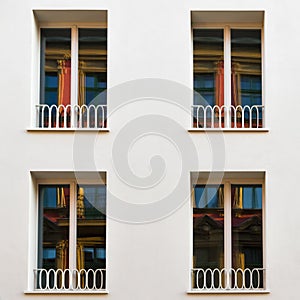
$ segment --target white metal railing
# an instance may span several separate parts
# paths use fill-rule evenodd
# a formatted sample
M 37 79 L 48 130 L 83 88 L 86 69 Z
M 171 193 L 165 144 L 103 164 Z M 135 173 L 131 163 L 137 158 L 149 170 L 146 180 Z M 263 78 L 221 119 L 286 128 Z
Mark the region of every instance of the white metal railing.
M 107 128 L 107 105 L 66 105 L 55 105 L 38 104 L 36 107 L 36 127 L 41 128 L 85 128 L 89 129 L 94 128 Z
M 192 105 L 192 118 L 193 122 L 192 126 L 195 128 L 201 128 L 205 129 L 214 128 L 263 128 L 264 116 L 264 105 L 255 105 L 251 106 L 247 105 L 243 106 L 239 105 L 235 106 L 232 105 L 228 106 L 220 106 L 216 105 L 212 106 L 208 105 Z
M 106 289 L 106 269 L 86 269 L 88 270 L 83 269 L 79 270 L 75 269 L 74 270 L 66 269 L 34 269 L 34 274 L 35 290 L 48 291 L 71 291 L 75 290 L 84 291 L 100 291 Z
M 226 268 L 218 269 L 219 268 L 211 269 L 196 268 L 191 271 L 192 281 L 192 289 L 195 290 L 204 291 L 211 290 L 215 291 L 230 290 L 264 290 L 265 286 L 265 268 L 251 268 L 240 269 L 242 268 L 234 269 L 224 269 Z

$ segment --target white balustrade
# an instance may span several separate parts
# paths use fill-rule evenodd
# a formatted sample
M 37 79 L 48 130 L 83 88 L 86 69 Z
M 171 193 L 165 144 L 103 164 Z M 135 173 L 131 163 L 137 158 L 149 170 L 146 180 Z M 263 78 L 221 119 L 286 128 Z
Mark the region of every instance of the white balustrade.
M 264 119 L 264 105 L 243 106 L 239 105 L 235 106 L 220 106 L 216 105 L 212 106 L 208 105 L 192 105 L 192 113 L 193 127 L 196 128 L 210 129 L 215 128 L 255 128 L 262 128 Z
M 105 290 L 106 286 L 106 269 L 86 269 L 88 270 L 83 269 L 79 270 L 75 269 L 74 270 L 66 269 L 34 269 L 34 274 L 35 290 L 48 291 L 98 291 Z
M 265 269 L 261 268 L 229 269 L 221 268 L 223 269 L 214 268 L 216 269 L 206 268 L 196 268 L 192 270 L 192 290 L 206 291 L 213 290 L 211 291 L 234 290 L 264 290 L 265 274 Z
M 36 106 L 36 126 L 39 128 L 49 128 L 53 129 L 64 128 L 85 128 L 89 129 L 94 128 L 107 128 L 107 105 L 65 105 L 52 105 L 40 104 Z

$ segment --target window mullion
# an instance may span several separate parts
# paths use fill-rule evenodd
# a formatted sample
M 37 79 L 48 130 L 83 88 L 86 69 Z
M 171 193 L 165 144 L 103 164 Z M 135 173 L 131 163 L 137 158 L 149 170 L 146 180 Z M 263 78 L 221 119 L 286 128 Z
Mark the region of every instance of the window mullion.
M 231 273 L 230 272 L 232 264 L 232 258 L 231 251 L 232 253 L 231 228 L 231 186 L 230 182 L 225 182 L 224 187 L 224 266 L 227 272 Z M 230 282 L 227 282 L 226 285 L 230 287 Z M 228 279 L 230 280 L 229 276 Z
M 73 181 L 70 185 L 70 215 L 69 236 L 69 269 L 72 270 L 76 269 L 76 256 L 77 236 L 77 223 L 76 202 L 77 204 L 76 197 L 76 186 L 74 182 Z
M 231 128 L 230 124 L 231 100 L 231 43 L 230 28 L 227 24 L 224 29 L 224 104 L 226 109 L 225 110 L 225 127 L 227 128 Z
M 74 107 L 77 103 L 78 95 L 78 90 L 77 86 L 78 78 L 78 30 L 77 26 L 72 26 L 71 30 L 71 95 L 70 104 L 71 102 L 73 112 L 75 112 L 76 111 Z M 71 126 L 75 128 L 74 124 L 75 120 L 74 117 L 74 113 L 72 113 L 71 116 Z

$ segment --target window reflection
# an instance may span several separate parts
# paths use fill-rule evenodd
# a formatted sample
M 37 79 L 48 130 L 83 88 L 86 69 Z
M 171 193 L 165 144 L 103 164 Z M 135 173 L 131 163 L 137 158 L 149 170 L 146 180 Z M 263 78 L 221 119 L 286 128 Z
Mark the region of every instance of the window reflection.
M 79 57 L 78 78 L 79 76 L 78 84 L 78 104 L 81 105 L 85 104 L 88 105 L 92 104 L 97 105 L 102 104 L 106 104 L 106 96 L 102 92 L 106 90 L 107 86 L 107 77 L 106 72 L 107 67 L 106 63 L 107 59 L 106 46 L 107 42 L 106 37 L 107 33 L 106 29 L 95 29 L 78 28 L 79 40 Z
M 232 265 L 234 269 L 240 268 L 244 270 L 246 268 L 250 269 L 263 267 L 262 232 L 262 185 L 232 185 L 231 193 L 232 211 Z M 255 283 L 255 287 L 263 284 L 263 277 L 260 282 Z M 237 279 L 241 282 L 242 278 Z M 250 281 L 246 277 L 246 281 Z
M 224 41 L 223 36 L 223 29 L 194 29 L 193 33 L 194 37 L 194 89 L 198 94 L 194 94 L 194 105 L 218 105 L 222 106 L 224 103 L 224 91 L 223 93 L 224 85 L 224 56 L 223 45 Z
M 48 270 L 52 269 L 56 270 L 59 269 L 64 270 L 69 269 L 70 263 L 74 262 L 76 257 L 76 270 L 101 269 L 106 269 L 106 185 L 82 185 L 77 187 L 77 193 L 76 198 L 70 200 L 70 185 L 39 185 L 39 231 L 38 254 L 38 268 Z M 103 275 L 94 279 L 91 272 L 86 279 L 84 273 L 80 273 L 82 287 L 87 283 L 90 288 L 96 282 L 97 286 L 105 286 L 105 276 Z M 69 236 L 72 232 L 76 234 L 76 249 L 73 249 L 74 257 L 70 257 L 70 249 Z M 41 273 L 40 277 L 42 281 L 37 283 L 38 286 L 45 286 L 47 280 L 46 273 Z M 72 225 L 74 212 L 76 211 L 76 216 L 77 230 L 70 228 L 70 217 Z M 49 284 L 53 287 L 55 283 L 54 273 L 51 273 L 51 278 L 49 278 Z M 67 287 L 69 280 L 67 276 L 64 283 Z M 74 207 L 74 211 L 70 215 L 70 207 Z M 62 284 L 62 278 L 60 278 L 57 283 Z M 74 202 L 75 205 L 70 206 L 70 202 Z
M 68 268 L 69 262 L 68 256 L 69 240 L 69 213 L 70 187 L 67 185 L 39 185 L 39 244 L 38 267 L 41 268 L 48 269 L 52 268 L 55 269 L 59 268 L 64 269 Z
M 71 29 L 61 29 L 43 28 L 41 31 L 41 37 L 42 41 L 41 46 L 41 88 L 40 103 L 43 104 L 54 105 L 52 104 L 58 105 L 62 104 L 65 105 L 70 104 L 71 74 Z
M 232 85 L 232 105 L 243 105 L 241 106 L 250 105 L 262 105 L 261 72 L 261 30 L 257 29 L 231 29 L 231 41 Z
M 77 269 L 102 269 L 106 267 L 106 258 L 105 254 L 106 242 L 106 189 L 104 185 L 80 185 L 77 189 L 77 264 Z
M 224 204 L 224 190 L 223 185 L 219 186 L 213 186 L 197 185 L 194 187 L 195 197 L 195 201 L 193 211 L 193 244 L 194 268 L 223 268 L 224 264 Z

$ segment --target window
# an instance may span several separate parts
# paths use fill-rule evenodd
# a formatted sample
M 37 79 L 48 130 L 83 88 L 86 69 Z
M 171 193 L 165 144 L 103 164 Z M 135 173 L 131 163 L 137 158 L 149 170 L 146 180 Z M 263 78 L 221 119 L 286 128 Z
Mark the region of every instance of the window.
M 35 290 L 50 291 L 98 291 L 105 290 L 106 286 L 106 186 L 102 184 L 93 184 L 77 185 L 74 181 L 59 183 L 42 183 L 38 184 L 38 244 L 37 267 L 34 271 Z
M 41 54 L 40 69 L 40 102 L 37 106 L 37 126 L 41 128 L 107 128 L 106 119 L 107 114 L 106 103 L 107 75 L 107 28 L 101 28 L 72 26 L 68 28 L 41 28 L 40 33 L 41 45 L 40 50 Z
M 263 258 L 263 184 L 261 181 L 245 180 L 241 181 L 237 180 L 224 181 L 221 185 L 215 185 L 195 184 L 193 187 L 194 196 L 193 203 L 193 255 L 192 290 L 205 291 L 246 290 L 257 291 L 265 289 L 265 274 Z
M 230 27 L 230 24 L 223 27 L 214 26 L 213 28 L 197 26 L 193 28 L 194 89 L 195 91 L 193 107 L 193 127 L 198 128 L 263 128 L 263 117 L 264 109 L 262 99 L 262 48 L 261 27 L 246 28 Z

